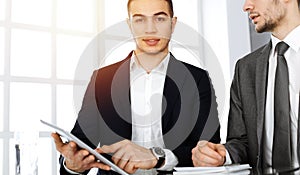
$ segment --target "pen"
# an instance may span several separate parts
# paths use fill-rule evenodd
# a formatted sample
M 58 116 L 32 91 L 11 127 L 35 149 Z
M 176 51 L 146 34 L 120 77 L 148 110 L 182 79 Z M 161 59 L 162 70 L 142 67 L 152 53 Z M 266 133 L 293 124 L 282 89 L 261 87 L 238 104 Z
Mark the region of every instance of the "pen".
M 20 151 L 19 144 L 17 144 L 15 145 L 16 153 L 16 170 L 15 174 L 18 175 L 20 175 L 21 174 L 20 169 Z

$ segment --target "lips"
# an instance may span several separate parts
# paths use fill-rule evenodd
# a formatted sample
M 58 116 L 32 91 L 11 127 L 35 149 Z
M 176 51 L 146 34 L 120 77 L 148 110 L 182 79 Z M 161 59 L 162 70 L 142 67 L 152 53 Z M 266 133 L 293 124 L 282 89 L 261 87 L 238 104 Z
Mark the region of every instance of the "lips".
M 148 38 L 150 39 L 143 39 L 143 40 L 146 44 L 150 46 L 154 46 L 157 45 L 160 40 L 161 39 L 152 38 Z
M 253 22 L 253 23 L 257 23 L 257 20 L 260 15 L 257 13 L 251 13 L 250 12 L 249 17 Z

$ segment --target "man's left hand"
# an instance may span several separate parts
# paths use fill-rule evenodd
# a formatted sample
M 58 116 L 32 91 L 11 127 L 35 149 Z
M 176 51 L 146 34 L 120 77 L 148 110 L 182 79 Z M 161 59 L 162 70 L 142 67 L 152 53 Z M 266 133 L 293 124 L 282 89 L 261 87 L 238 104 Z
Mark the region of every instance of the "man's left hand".
M 150 149 L 145 148 L 138 145 L 128 140 L 125 140 L 118 142 L 109 146 L 105 145 L 100 148 L 98 148 L 98 152 L 113 153 L 112 159 L 115 164 L 122 169 L 131 174 L 135 172 L 138 169 L 150 169 L 154 167 L 156 165 L 157 161 L 156 157 L 153 154 Z

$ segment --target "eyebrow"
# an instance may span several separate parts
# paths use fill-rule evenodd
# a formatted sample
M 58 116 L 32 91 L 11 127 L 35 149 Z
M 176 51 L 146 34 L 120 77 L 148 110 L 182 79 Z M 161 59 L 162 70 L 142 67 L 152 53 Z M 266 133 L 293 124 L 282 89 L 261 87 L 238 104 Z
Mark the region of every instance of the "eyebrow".
M 153 16 L 157 16 L 162 15 L 168 16 L 168 14 L 162 11 L 162 12 L 155 13 Z M 139 14 L 135 14 L 131 17 L 142 17 L 147 15 Z

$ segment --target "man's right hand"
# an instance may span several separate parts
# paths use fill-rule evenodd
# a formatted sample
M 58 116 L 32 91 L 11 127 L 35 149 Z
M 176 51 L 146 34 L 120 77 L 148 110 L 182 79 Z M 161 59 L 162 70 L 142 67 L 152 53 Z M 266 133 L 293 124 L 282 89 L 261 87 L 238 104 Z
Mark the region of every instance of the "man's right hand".
M 216 144 L 206 141 L 199 141 L 196 147 L 192 149 L 192 159 L 194 166 L 220 166 L 224 164 L 225 162 L 226 154 L 226 150 L 224 145 L 220 144 Z
M 65 159 L 65 165 L 69 170 L 80 173 L 95 167 L 95 168 L 99 168 L 105 170 L 110 170 L 110 166 L 104 164 L 96 161 L 94 156 L 90 154 L 87 150 L 81 149 L 77 147 L 76 143 L 72 142 L 64 143 L 63 142 L 60 137 L 57 133 L 52 133 L 51 136 L 53 137 L 56 147 L 57 151 L 58 151 L 62 154 Z

